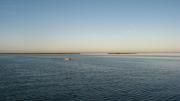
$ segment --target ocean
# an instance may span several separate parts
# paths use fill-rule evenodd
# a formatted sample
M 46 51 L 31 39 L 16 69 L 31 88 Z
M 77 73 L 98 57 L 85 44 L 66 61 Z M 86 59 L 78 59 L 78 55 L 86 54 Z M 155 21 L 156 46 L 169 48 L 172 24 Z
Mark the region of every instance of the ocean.
M 24 54 L 4 55 L 0 54 L 0 101 L 180 101 L 180 54 L 145 54 L 123 55 L 85 55 L 69 55 L 47 54 Z M 78 58 L 78 60 L 64 61 L 64 58 Z

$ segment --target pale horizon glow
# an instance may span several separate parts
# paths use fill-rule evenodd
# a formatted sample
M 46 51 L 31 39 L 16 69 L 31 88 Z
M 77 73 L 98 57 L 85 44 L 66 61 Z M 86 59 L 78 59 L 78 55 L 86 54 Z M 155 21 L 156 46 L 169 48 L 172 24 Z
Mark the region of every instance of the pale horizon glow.
M 15 53 L 36 52 L 34 53 L 42 52 L 46 53 L 71 52 L 180 52 L 180 46 L 179 48 L 180 38 L 180 1 L 178 0 L 31 0 L 27 1 L 21 0 L 0 0 L 0 53 Z

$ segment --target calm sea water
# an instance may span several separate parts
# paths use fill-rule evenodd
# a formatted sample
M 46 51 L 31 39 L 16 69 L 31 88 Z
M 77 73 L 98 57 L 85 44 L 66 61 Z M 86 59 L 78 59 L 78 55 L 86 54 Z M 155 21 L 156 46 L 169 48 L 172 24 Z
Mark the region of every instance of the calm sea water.
M 159 55 L 154 55 L 90 55 L 0 55 L 0 101 L 16 101 L 14 100 L 23 101 L 78 101 L 180 101 L 180 55 L 167 55 L 163 54 Z M 80 60 L 68 61 L 64 61 L 64 57 L 71 57 L 80 58 Z

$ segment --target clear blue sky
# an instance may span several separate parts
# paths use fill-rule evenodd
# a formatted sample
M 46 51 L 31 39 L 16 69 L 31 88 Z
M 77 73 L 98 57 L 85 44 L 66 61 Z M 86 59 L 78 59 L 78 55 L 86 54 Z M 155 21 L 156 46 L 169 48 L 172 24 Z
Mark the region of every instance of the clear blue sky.
M 116 52 L 180 52 L 180 45 L 179 47 L 180 39 L 180 0 L 0 0 L 0 52 L 111 52 L 109 51 Z

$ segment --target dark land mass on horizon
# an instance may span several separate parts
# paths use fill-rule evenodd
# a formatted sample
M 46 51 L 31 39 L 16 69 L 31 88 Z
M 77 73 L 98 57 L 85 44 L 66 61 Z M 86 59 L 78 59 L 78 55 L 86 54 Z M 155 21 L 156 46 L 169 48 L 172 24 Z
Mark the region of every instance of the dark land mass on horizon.
M 0 53 L 1 54 L 81 54 L 79 53 L 67 52 L 68 53 L 64 52 L 66 53 Z
M 110 54 L 138 54 L 136 53 L 120 53 L 117 52 L 113 53 L 107 53 Z

